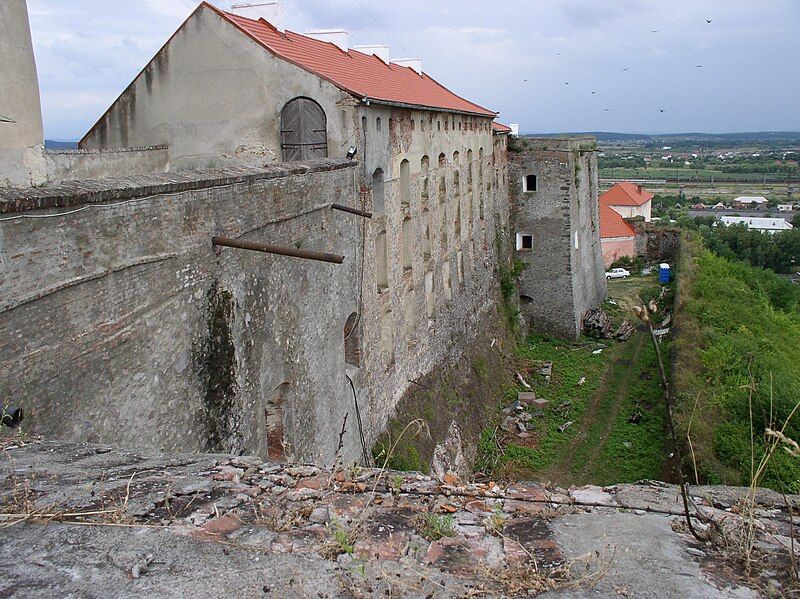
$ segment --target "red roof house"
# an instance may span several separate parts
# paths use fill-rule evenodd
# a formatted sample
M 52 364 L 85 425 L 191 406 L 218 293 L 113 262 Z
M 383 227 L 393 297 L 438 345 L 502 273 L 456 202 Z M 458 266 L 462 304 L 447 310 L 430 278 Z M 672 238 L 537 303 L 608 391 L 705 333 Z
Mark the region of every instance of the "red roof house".
M 651 201 L 654 195 L 646 190 L 640 185 L 629 182 L 623 182 L 614 185 L 599 198 L 601 205 L 604 204 L 611 207 L 624 218 L 633 218 L 639 216 L 643 217 L 645 222 L 649 222 L 651 217 Z

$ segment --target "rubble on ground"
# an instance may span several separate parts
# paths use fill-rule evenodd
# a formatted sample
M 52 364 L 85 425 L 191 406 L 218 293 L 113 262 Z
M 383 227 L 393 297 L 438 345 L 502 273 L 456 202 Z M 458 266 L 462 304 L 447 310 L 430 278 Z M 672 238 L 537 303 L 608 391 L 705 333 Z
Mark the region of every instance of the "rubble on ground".
M 266 463 L 252 456 L 164 454 L 96 445 L 43 441 L 4 448 L 0 471 L 3 541 L 0 545 L 0 596 L 77 595 L 88 597 L 179 596 L 322 597 L 419 597 L 516 596 L 543 593 L 548 597 L 575 597 L 574 588 L 591 587 L 601 596 L 612 596 L 622 587 L 632 596 L 671 597 L 755 597 L 720 556 L 717 543 L 699 544 L 685 531 L 677 487 L 656 482 L 563 490 L 527 482 L 469 481 L 450 473 L 437 477 L 356 467 L 329 470 L 310 465 Z M 755 498 L 758 542 L 785 556 L 790 522 L 782 496 L 764 491 Z M 743 528 L 737 508 L 744 490 L 721 487 L 692 487 L 698 508 L 731 537 Z M 786 583 L 775 576 L 773 591 Z M 800 499 L 791 496 L 790 503 L 796 510 Z

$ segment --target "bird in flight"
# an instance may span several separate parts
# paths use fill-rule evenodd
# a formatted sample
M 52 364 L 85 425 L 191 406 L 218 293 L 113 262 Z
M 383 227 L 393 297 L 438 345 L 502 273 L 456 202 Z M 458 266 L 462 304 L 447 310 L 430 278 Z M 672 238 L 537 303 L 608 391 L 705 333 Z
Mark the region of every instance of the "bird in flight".
M 570 82 L 568 81 L 564 83 L 566 84 L 564 85 L 569 85 Z
M 659 109 L 660 113 L 664 113 L 665 111 L 665 109 Z
M 610 109 L 608 108 L 604 108 L 603 111 L 610 111 Z
M 696 68 L 702 68 L 702 65 L 698 65 L 700 64 L 696 65 Z
M 651 30 L 650 33 L 657 33 L 660 31 L 656 30 Z
M 621 70 L 624 72 L 630 70 L 628 69 L 630 68 L 626 67 Z
M 596 94 L 596 91 L 593 91 L 591 92 L 593 96 L 594 95 Z
M 711 19 L 706 19 L 706 21 L 709 25 L 712 21 Z

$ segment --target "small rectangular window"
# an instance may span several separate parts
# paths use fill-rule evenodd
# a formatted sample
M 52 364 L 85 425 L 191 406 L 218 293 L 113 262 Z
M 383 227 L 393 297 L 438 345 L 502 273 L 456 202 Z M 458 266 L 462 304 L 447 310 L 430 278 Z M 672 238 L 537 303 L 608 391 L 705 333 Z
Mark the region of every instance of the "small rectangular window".
M 523 233 L 516 233 L 516 251 L 528 251 L 532 250 L 533 246 L 533 237 L 531 234 Z
M 524 192 L 532 192 L 537 191 L 537 176 L 532 174 L 524 176 Z

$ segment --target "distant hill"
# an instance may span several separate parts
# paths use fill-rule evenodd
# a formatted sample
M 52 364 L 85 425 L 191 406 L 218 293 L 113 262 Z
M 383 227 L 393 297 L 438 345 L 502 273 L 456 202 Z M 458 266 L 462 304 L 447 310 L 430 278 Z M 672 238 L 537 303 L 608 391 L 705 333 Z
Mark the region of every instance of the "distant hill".
M 590 135 L 595 137 L 600 142 L 637 141 L 647 142 L 666 141 L 694 141 L 738 143 L 759 142 L 789 142 L 800 143 L 800 132 L 793 131 L 781 132 L 746 132 L 724 133 L 703 133 L 699 132 L 651 134 L 593 131 L 591 132 L 571 132 L 523 134 L 527 136 L 552 137 L 559 136 L 571 136 Z
M 77 141 L 55 140 L 45 140 L 45 149 L 77 149 L 78 145 Z

